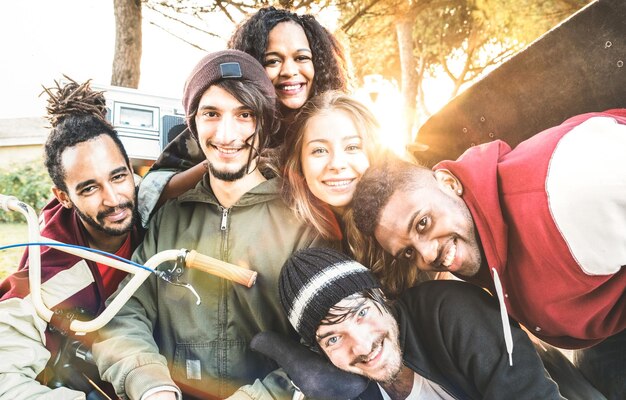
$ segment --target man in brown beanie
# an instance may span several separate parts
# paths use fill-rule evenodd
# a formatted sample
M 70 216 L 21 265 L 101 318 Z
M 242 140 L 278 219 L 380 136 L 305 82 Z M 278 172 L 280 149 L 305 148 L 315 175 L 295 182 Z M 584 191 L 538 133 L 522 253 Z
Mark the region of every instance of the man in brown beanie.
M 198 305 L 186 289 L 161 283 L 155 279 L 147 280 L 112 321 L 100 333 L 100 339 L 92 349 L 103 379 L 111 381 L 120 397 L 134 399 L 225 398 L 239 387 L 264 377 L 277 366 L 248 347 L 249 342 L 256 333 L 270 329 L 288 335 L 294 334 L 278 303 L 277 284 L 280 267 L 294 250 L 317 243 L 318 239 L 311 229 L 303 225 L 281 200 L 279 178 L 266 179 L 258 169 L 258 157 L 274 130 L 275 100 L 274 89 L 260 64 L 249 55 L 234 49 L 208 54 L 195 67 L 185 85 L 183 99 L 188 128 L 198 141 L 206 159 L 207 170 L 198 186 L 165 204 L 151 219 L 145 241 L 133 255 L 133 260 L 142 263 L 156 253 L 165 249 L 189 248 L 218 259 L 257 271 L 260 275 L 254 287 L 244 288 L 224 279 L 187 269 L 180 279 L 191 284 L 197 290 L 202 302 Z

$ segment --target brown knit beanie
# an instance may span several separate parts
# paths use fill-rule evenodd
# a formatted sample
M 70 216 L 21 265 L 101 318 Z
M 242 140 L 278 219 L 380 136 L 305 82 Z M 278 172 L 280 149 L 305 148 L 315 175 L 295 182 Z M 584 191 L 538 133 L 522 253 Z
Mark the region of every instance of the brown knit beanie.
M 201 97 L 210 86 L 221 80 L 232 79 L 248 82 L 255 85 L 269 98 L 276 98 L 275 90 L 263 67 L 258 61 L 248 54 L 238 50 L 223 50 L 208 54 L 202 58 L 192 71 L 185 84 L 182 100 L 189 127 L 194 135 L 196 134 L 195 126 L 189 117 L 196 111 Z

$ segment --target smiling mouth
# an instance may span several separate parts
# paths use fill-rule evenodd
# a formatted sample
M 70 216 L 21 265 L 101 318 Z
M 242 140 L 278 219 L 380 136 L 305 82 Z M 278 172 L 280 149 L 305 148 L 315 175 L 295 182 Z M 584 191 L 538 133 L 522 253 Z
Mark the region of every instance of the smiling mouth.
M 96 219 L 100 221 L 107 220 L 116 223 L 124 221 L 132 212 L 133 208 L 133 204 L 130 202 L 125 202 L 127 203 L 121 204 L 117 207 L 111 208 L 105 211 L 101 211 L 96 215 Z
M 384 344 L 385 336 L 383 336 L 372 345 L 372 349 L 368 355 L 361 355 L 355 358 L 350 365 L 354 366 L 358 364 L 362 364 L 367 367 L 369 367 L 368 363 L 369 364 L 380 356 L 384 348 Z
M 456 239 L 453 239 L 452 244 L 448 249 L 446 254 L 443 257 L 441 264 L 443 267 L 448 268 L 451 266 L 455 258 L 457 250 L 457 246 Z
M 296 84 L 287 84 L 277 85 L 277 88 L 282 91 L 286 92 L 290 92 L 299 91 L 305 87 L 306 83 L 298 83 Z
M 371 352 L 368 358 L 362 361 L 362 363 L 366 364 L 370 362 L 376 358 L 382 351 L 383 348 L 382 341 L 376 348 L 373 352 Z
M 224 147 L 216 145 L 211 143 L 207 143 L 208 145 L 209 146 L 218 151 L 219 153 L 227 155 L 234 154 L 240 151 L 244 147 Z
M 350 185 L 355 179 L 353 177 L 352 179 L 338 180 L 333 180 L 321 181 L 326 185 L 335 188 L 342 188 Z

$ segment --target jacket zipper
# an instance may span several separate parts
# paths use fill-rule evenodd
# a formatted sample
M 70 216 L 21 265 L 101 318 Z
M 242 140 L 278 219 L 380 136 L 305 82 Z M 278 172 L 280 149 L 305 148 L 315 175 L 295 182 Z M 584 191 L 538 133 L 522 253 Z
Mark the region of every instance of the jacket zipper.
M 219 286 L 219 296 L 220 300 L 218 304 L 217 323 L 217 334 L 219 343 L 227 343 L 227 322 L 228 318 L 227 303 L 227 287 L 226 280 L 221 279 Z M 228 262 L 228 218 L 230 209 L 224 207 L 220 205 L 219 208 L 222 213 L 220 225 L 221 235 L 220 258 L 224 261 Z M 222 393 L 225 382 L 224 376 L 226 375 L 225 365 L 228 363 L 229 353 L 227 346 L 218 345 L 217 353 L 218 363 L 217 373 L 218 377 L 218 392 Z
M 222 210 L 221 227 L 219 228 L 223 231 L 225 231 L 227 228 L 227 223 L 229 211 L 229 209 L 221 206 Z

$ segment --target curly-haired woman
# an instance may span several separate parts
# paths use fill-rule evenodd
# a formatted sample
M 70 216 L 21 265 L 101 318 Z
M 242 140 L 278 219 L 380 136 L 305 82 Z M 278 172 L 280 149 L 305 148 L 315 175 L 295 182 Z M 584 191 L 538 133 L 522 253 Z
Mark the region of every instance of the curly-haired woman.
M 283 144 L 290 131 L 289 126 L 296 113 L 308 99 L 317 94 L 330 90 L 347 91 L 348 82 L 346 61 L 341 46 L 334 36 L 311 15 L 299 15 L 288 10 L 268 7 L 259 10 L 238 26 L 228 43 L 228 47 L 246 52 L 251 55 L 263 65 L 275 88 L 280 112 L 277 117 L 281 120 L 280 128 L 271 134 L 269 147 L 277 147 Z M 194 186 L 201 178 L 206 170 L 205 160 L 196 140 L 186 129 L 168 145 L 142 182 L 139 193 L 139 208 L 143 223 L 147 224 L 150 215 L 157 207 L 168 199 L 178 196 Z

